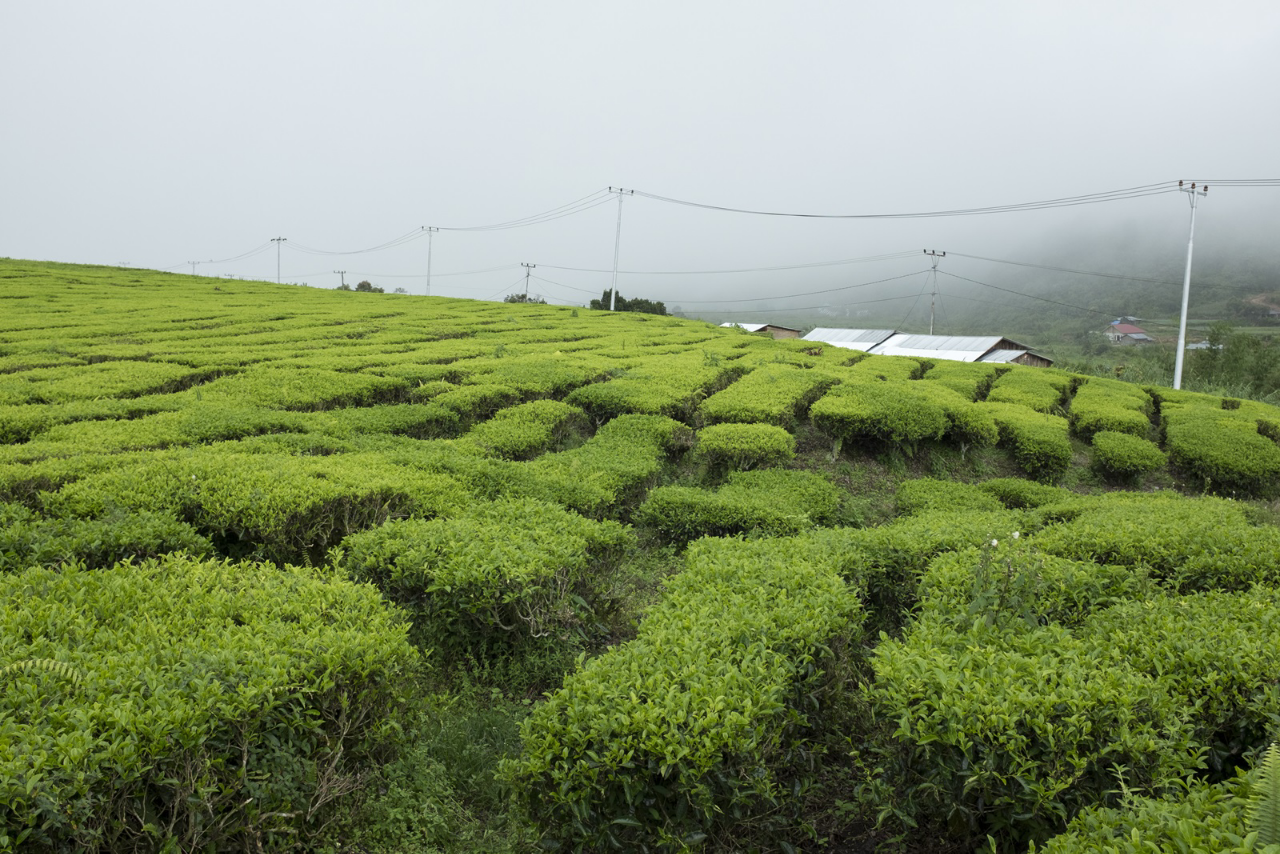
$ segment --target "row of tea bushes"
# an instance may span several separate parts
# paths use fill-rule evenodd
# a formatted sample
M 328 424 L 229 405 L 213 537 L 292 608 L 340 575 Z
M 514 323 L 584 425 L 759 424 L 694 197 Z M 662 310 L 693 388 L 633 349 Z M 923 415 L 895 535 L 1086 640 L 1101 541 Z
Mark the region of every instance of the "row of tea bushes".
M 1152 389 L 1160 402 L 1163 434 L 1170 458 L 1174 464 L 1209 488 L 1221 493 L 1251 497 L 1270 497 L 1280 494 L 1280 449 L 1274 439 L 1280 422 L 1272 408 L 1258 404 L 1242 407 L 1239 401 L 1224 400 L 1206 395 Z
M 956 392 L 969 401 L 985 400 L 993 384 L 998 376 L 1010 370 L 1011 366 L 981 362 L 960 362 L 945 360 L 937 360 L 922 379 L 945 386 Z
M 683 544 L 702 536 L 722 536 L 747 533 L 775 537 L 796 534 L 818 525 L 835 524 L 844 498 L 842 492 L 822 476 L 811 472 L 775 469 L 731 473 L 726 484 L 714 491 L 692 487 L 664 486 L 653 489 L 639 509 L 636 520 L 658 532 L 665 541 Z
M 1022 469 L 1035 478 L 1050 481 L 1059 478 L 1071 464 L 1072 450 L 1068 433 L 1067 419 L 1024 406 L 1007 403 L 987 403 L 987 407 L 999 428 L 1001 444 L 1008 447 L 1014 459 Z M 996 398 L 994 390 L 991 399 Z
M 1114 479 L 1131 481 L 1144 475 L 1164 468 L 1168 461 L 1166 455 L 1154 442 L 1136 435 L 1106 430 L 1101 430 L 1092 435 L 1093 464 L 1106 476 Z
M 326 823 L 332 801 L 356 790 L 393 736 L 407 678 L 420 658 L 406 640 L 406 628 L 370 587 L 354 585 L 325 571 L 171 557 L 89 571 L 70 565 L 57 570 L 38 568 L 0 576 L 0 830 L 7 850 L 110 851 L 143 850 L 244 850 L 306 845 Z
M 611 380 L 581 387 L 566 397 L 566 402 L 581 407 L 599 421 L 626 413 L 660 415 L 685 420 L 691 417 L 701 399 L 720 390 L 746 371 L 746 366 L 737 365 L 715 353 L 689 352 L 685 351 L 663 358 L 648 358 Z
M 796 442 L 793 436 L 781 427 L 759 423 L 723 423 L 705 427 L 698 432 L 694 454 L 707 463 L 709 470 L 716 473 L 780 465 L 795 458 Z
M 788 429 L 794 428 L 811 403 L 836 381 L 829 373 L 784 363 L 761 365 L 725 389 L 714 394 L 701 404 L 700 410 L 704 418 L 710 423 L 728 422 L 769 424 Z
M 689 549 L 686 570 L 673 578 L 661 603 L 645 618 L 636 639 L 580 666 L 523 725 L 524 753 L 506 764 L 505 775 L 518 786 L 525 807 L 552 841 L 575 847 L 676 852 L 711 838 L 721 842 L 745 826 L 769 840 L 792 828 L 812 776 L 810 732 L 818 726 L 838 684 L 831 677 L 860 636 L 859 599 L 826 561 L 797 560 L 788 540 L 743 542 L 706 540 Z
M 188 525 L 162 513 L 143 512 L 98 520 L 42 518 L 24 506 L 10 503 L 0 503 L 0 572 L 13 572 L 36 566 L 54 568 L 66 563 L 77 563 L 88 569 L 106 567 L 128 558 L 145 559 L 180 550 L 199 557 L 213 554 L 213 544 Z
M 1009 370 L 998 377 L 987 397 L 990 402 L 1016 405 L 1044 413 L 1052 413 L 1063 408 L 1069 399 L 1079 378 L 1065 372 L 1049 368 L 1033 368 L 1018 366 L 1009 366 Z
M 616 522 L 590 520 L 551 504 L 513 497 L 490 503 L 476 502 L 448 518 L 400 520 L 349 536 L 330 557 L 333 563 L 348 572 L 354 580 L 374 583 L 388 600 L 402 607 L 414 621 L 414 641 L 452 660 L 464 659 L 489 647 L 511 649 L 534 639 L 551 636 L 556 643 L 568 643 L 593 624 L 604 593 L 608 568 L 634 540 L 628 529 Z
M 584 432 L 586 427 L 586 414 L 576 407 L 556 400 L 542 399 L 499 410 L 491 419 L 472 428 L 457 444 L 461 448 L 473 447 L 484 453 L 512 460 L 530 459 L 547 451 L 574 432 Z
M 1069 420 L 1073 431 L 1083 438 L 1089 438 L 1099 431 L 1106 431 L 1129 434 L 1141 438 L 1146 438 L 1151 430 L 1152 399 L 1143 389 L 1130 383 L 1101 378 L 1091 378 L 1078 389 L 1071 402 Z
M 208 372 L 179 365 L 139 360 L 101 362 L 96 364 L 37 368 L 0 375 L 0 405 L 49 404 L 106 397 L 136 397 L 146 394 L 173 391 L 208 377 Z

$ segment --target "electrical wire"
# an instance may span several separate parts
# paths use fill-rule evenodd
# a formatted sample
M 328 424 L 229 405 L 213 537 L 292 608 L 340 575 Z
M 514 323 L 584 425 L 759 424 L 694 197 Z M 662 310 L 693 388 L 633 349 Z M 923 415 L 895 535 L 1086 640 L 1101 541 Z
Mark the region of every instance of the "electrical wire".
M 696 270 L 674 271 L 669 270 L 651 271 L 619 270 L 619 275 L 700 275 L 782 271 L 899 259 L 915 255 L 914 250 L 859 258 L 762 267 L 712 270 Z M 612 273 L 612 269 L 586 268 L 539 264 L 551 269 L 579 272 L 604 273 Z
M 938 272 L 948 276 L 970 282 L 981 286 L 1024 297 L 1057 305 L 1079 311 L 1111 317 L 1115 316 L 1114 314 L 1086 308 L 1063 302 L 1033 295 L 998 286 L 961 276 L 939 269 Z
M 844 307 L 879 303 L 914 298 L 910 293 L 906 295 L 870 300 L 830 304 L 819 306 L 800 307 L 776 309 L 750 309 L 737 311 L 731 310 L 717 310 L 715 314 L 732 315 L 748 315 L 762 313 L 776 313 L 809 311 L 827 309 L 837 306 Z
M 538 280 L 538 281 L 579 292 L 593 295 L 598 292 L 594 290 L 588 290 L 571 286 L 536 275 L 531 274 L 531 278 Z
M 820 219 L 906 219 L 982 215 L 1075 206 L 1159 195 L 1178 191 L 1177 183 L 1170 181 L 1095 193 L 1037 201 L 993 206 L 934 211 L 897 213 L 830 214 L 771 211 L 708 204 L 667 197 L 636 190 L 635 195 L 668 203 L 710 210 L 761 216 Z
M 524 281 L 525 277 L 521 276 L 511 285 L 505 287 L 493 295 L 485 299 L 485 301 L 491 301 L 497 297 L 502 295 L 512 288 L 517 286 Z
M 768 296 L 756 298 L 745 298 L 725 300 L 689 300 L 681 298 L 679 303 L 706 304 L 731 304 L 760 301 L 770 301 L 839 292 L 907 278 L 929 270 L 915 271 L 900 275 L 862 283 L 817 291 L 775 296 Z
M 499 266 L 474 270 L 446 272 L 431 272 L 431 278 L 471 275 L 498 271 L 513 268 L 517 264 L 508 264 Z M 347 275 L 383 278 L 415 278 L 422 279 L 427 277 L 427 273 L 403 274 L 393 274 L 358 272 L 348 271 Z

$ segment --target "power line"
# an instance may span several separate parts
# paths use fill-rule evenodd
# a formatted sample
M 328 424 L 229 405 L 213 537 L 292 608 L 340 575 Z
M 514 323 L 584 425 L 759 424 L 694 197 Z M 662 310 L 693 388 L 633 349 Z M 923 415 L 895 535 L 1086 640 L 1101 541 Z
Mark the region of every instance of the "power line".
M 860 258 L 747 268 L 708 270 L 618 270 L 619 275 L 701 275 L 783 271 L 899 259 L 916 255 L 915 251 L 904 251 Z M 610 269 L 572 267 L 543 264 L 546 268 L 576 272 L 611 273 Z
M 945 271 L 939 270 L 942 274 L 985 287 L 1016 295 L 1065 307 L 1084 312 L 1110 317 L 1114 317 L 1114 314 L 1086 308 L 1063 302 L 1033 295 L 993 285 Z
M 695 202 L 657 195 L 637 190 L 636 195 L 662 202 L 710 210 L 761 216 L 824 219 L 905 219 L 981 215 L 1074 206 L 1099 203 L 1158 195 L 1177 191 L 1176 182 L 1168 181 L 1123 189 L 1045 200 L 1002 205 L 934 211 L 894 213 L 829 214 L 773 211 L 739 208 Z
M 754 298 L 744 298 L 724 300 L 691 300 L 681 299 L 679 303 L 706 304 L 734 304 L 747 302 L 768 301 L 793 298 L 839 292 L 907 278 L 928 271 L 916 270 L 905 274 L 857 284 L 811 292 Z
M 717 310 L 715 314 L 735 315 L 811 311 L 831 308 L 835 306 L 841 306 L 845 307 L 872 304 L 914 298 L 910 293 L 905 295 L 869 300 L 804 307 L 772 309 L 722 310 Z

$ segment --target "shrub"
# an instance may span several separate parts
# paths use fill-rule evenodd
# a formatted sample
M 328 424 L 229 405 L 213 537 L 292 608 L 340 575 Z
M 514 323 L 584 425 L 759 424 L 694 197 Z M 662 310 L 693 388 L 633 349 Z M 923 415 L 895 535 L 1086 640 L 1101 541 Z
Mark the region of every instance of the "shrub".
M 732 474 L 727 484 L 715 492 L 689 487 L 670 486 L 653 489 L 639 511 L 638 520 L 661 533 L 666 540 L 681 543 L 704 536 L 722 536 L 752 532 L 767 536 L 784 536 L 801 532 L 816 525 L 833 523 L 838 513 L 842 497 L 839 489 L 819 475 L 808 472 L 773 469 Z
M 858 600 L 834 571 L 819 563 L 795 560 L 786 542 L 707 541 L 690 549 L 686 570 L 673 578 L 664 598 L 641 625 L 637 639 L 580 665 L 560 690 L 535 709 L 523 726 L 524 753 L 505 764 L 505 776 L 517 785 L 523 804 L 550 841 L 593 850 L 604 845 L 631 850 L 680 851 L 710 838 L 722 842 L 746 826 L 772 842 L 794 831 L 796 812 L 815 776 L 809 732 L 826 709 L 834 684 L 827 676 L 858 637 Z
M 189 526 L 166 514 L 145 512 L 100 520 L 66 519 L 42 519 L 32 514 L 17 514 L 13 505 L 0 505 L 0 572 L 13 572 L 35 566 L 54 568 L 62 564 L 77 562 L 87 570 L 109 566 L 127 558 L 142 559 L 177 551 L 185 551 L 199 558 L 213 553 L 212 544 Z
M 839 442 L 871 439 L 898 444 L 910 453 L 920 441 L 941 438 L 950 424 L 942 407 L 922 396 L 915 394 L 908 384 L 901 382 L 874 382 L 842 383 L 829 391 L 810 408 L 810 417 L 818 427 Z
M 1074 498 L 1075 494 L 1062 488 L 1038 483 L 1020 478 L 999 478 L 980 483 L 979 487 L 995 496 L 1007 507 L 1014 509 L 1030 509 Z
M 925 372 L 927 363 L 921 360 L 904 356 L 869 355 L 858 360 L 848 368 L 837 372 L 837 376 L 847 375 L 851 381 L 858 382 L 887 381 L 894 384 L 917 379 Z
M 1050 369 L 1010 366 L 1010 370 L 998 378 L 987 398 L 988 402 L 1011 404 L 1028 408 L 1039 412 L 1050 413 L 1064 405 L 1072 386 L 1072 375 Z
M 1117 478 L 1135 478 L 1161 468 L 1167 463 L 1166 457 L 1156 444 L 1144 438 L 1124 433 L 1103 430 L 1093 434 L 1093 448 L 1094 464 L 1109 476 Z
M 1101 431 L 1105 431 L 1128 434 L 1145 439 L 1151 431 L 1150 415 L 1152 410 L 1152 401 L 1142 389 L 1130 383 L 1099 378 L 1090 378 L 1077 392 L 1071 402 L 1069 421 L 1076 434 L 1086 439 Z
M 911 391 L 942 408 L 948 422 L 946 435 L 963 449 L 970 445 L 987 446 L 996 444 L 999 437 L 998 427 L 987 408 L 966 399 L 960 394 L 943 384 L 922 381 L 911 385 Z
M 1198 765 L 1198 749 L 1185 722 L 1183 698 L 1172 696 L 1159 681 L 1121 665 L 1099 666 L 1093 645 L 1075 638 L 1061 626 L 1030 627 L 1022 623 L 980 624 L 958 632 L 949 620 L 921 619 L 902 640 L 884 639 L 872 654 L 876 680 L 866 694 L 879 719 L 896 726 L 891 740 L 880 745 L 877 760 L 890 779 L 903 783 L 909 811 L 941 819 L 953 832 L 975 841 L 991 834 L 1004 848 L 1057 834 L 1078 811 L 1103 799 L 1116 786 L 1115 769 L 1122 766 L 1129 786 L 1159 789 L 1191 774 Z
M 989 392 L 998 374 L 1009 369 L 990 363 L 976 362 L 970 363 L 945 360 L 940 360 L 922 376 L 925 381 L 942 385 L 960 394 L 965 400 L 972 401 L 984 399 Z
M 695 454 L 707 461 L 710 467 L 719 470 L 728 469 L 732 470 L 774 466 L 795 458 L 795 438 L 783 428 L 766 424 L 729 424 L 709 425 L 698 432 Z
M 960 482 L 920 479 L 905 481 L 899 485 L 896 497 L 897 510 L 900 515 L 910 515 L 930 511 L 998 511 L 1004 508 L 998 499 L 974 485 Z
M 437 649 L 450 661 L 484 656 L 486 649 L 509 649 L 538 638 L 553 636 L 557 644 L 572 640 L 584 625 L 592 625 L 597 574 L 633 540 L 629 532 L 618 523 L 593 521 L 550 504 L 530 500 L 506 499 L 495 502 L 474 504 L 451 518 L 397 521 L 347 537 L 332 558 L 356 580 L 376 584 L 388 599 L 405 608 L 414 621 L 414 639 L 425 647 Z
M 714 394 L 701 404 L 700 411 L 709 422 L 764 423 L 791 429 L 810 404 L 835 382 L 835 378 L 824 372 L 804 369 L 790 364 L 767 364 L 757 368 L 725 389 Z
M 1270 497 L 1280 494 L 1280 446 L 1258 433 L 1256 424 L 1248 420 L 1227 416 L 1213 417 L 1213 411 L 1196 408 L 1183 408 L 1165 412 L 1165 429 L 1170 458 L 1178 466 L 1194 477 L 1201 479 L 1208 488 L 1220 492 L 1248 497 Z
M 538 400 L 501 410 L 490 420 L 477 425 L 460 440 L 459 444 L 478 448 L 484 452 L 508 459 L 529 459 L 549 449 L 566 438 L 575 429 L 586 428 L 585 414 L 579 409 L 556 400 Z
M 1256 583 L 1280 581 L 1280 528 L 1250 526 L 1238 507 L 1220 499 L 1120 494 L 1111 500 L 1092 499 L 1076 508 L 1070 521 L 1050 526 L 1035 536 L 1036 546 L 1053 555 L 1102 563 L 1149 567 L 1155 578 L 1175 590 L 1246 589 Z
M 405 628 L 370 588 L 353 585 L 324 571 L 171 558 L 91 571 L 68 565 L 57 571 L 38 568 L 0 577 L 0 771 L 0 830 L 15 848 L 90 851 L 155 850 L 243 850 L 308 844 L 325 824 L 332 804 L 352 794 L 392 737 L 407 677 L 418 658 L 405 639 Z
M 1001 443 L 1009 448 L 1016 462 L 1032 476 L 1042 480 L 1053 480 L 1064 474 L 1071 462 L 1072 451 L 1068 434 L 1068 422 L 1063 418 L 1009 404 L 987 404 L 1000 430 Z

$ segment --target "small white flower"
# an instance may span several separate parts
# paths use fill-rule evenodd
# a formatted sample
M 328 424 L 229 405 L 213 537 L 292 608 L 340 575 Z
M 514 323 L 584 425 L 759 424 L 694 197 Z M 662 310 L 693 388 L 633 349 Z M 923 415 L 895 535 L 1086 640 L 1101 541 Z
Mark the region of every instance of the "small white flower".
M 1015 531 L 1011 533 L 1011 537 L 1015 540 L 1019 539 L 1020 537 L 1020 532 Z
M 992 539 L 991 542 L 991 546 L 994 546 L 992 547 L 998 546 L 998 540 L 996 539 Z

